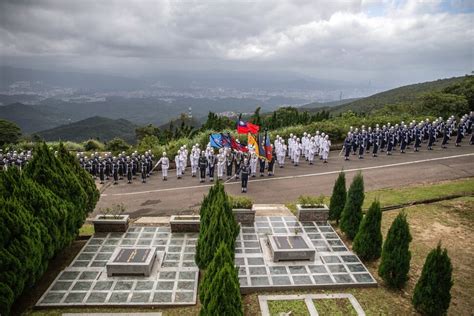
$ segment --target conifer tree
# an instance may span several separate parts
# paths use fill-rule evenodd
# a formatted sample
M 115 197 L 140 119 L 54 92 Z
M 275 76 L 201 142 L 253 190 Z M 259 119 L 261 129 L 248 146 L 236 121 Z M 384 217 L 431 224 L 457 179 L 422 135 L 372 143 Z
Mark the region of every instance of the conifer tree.
M 346 201 L 347 196 L 346 187 L 345 172 L 341 171 L 334 185 L 330 201 L 329 214 L 329 220 L 335 220 L 338 224 Z
M 362 219 L 362 207 L 365 195 L 364 194 L 364 183 L 362 174 L 359 172 L 354 178 L 352 182 L 348 192 L 347 197 L 344 208 L 341 215 L 341 221 L 340 226 L 342 231 L 346 234 L 349 239 L 353 239 L 357 233 L 360 223 Z
M 381 262 L 378 271 L 379 276 L 384 280 L 389 287 L 402 289 L 408 279 L 408 274 L 410 266 L 411 254 L 409 250 L 409 243 L 413 240 L 409 231 L 409 226 L 406 218 L 406 214 L 402 211 L 394 220 L 389 230 L 385 241 L 383 245 Z
M 205 296 L 209 297 L 209 301 L 201 306 L 200 314 L 201 316 L 214 315 L 239 316 L 243 315 L 242 303 L 240 289 L 237 272 L 231 263 L 226 262 L 213 279 L 209 289 L 209 293 Z
M 381 224 L 382 214 L 379 201 L 375 200 L 370 207 L 362 221 L 356 237 L 354 238 L 353 249 L 362 260 L 368 261 L 378 259 L 381 254 L 383 240 L 381 230 Z
M 216 276 L 218 272 L 222 269 L 225 263 L 230 263 L 233 267 L 234 263 L 234 259 L 231 254 L 229 250 L 227 245 L 222 241 L 206 271 L 199 288 L 199 296 L 201 304 L 205 305 L 209 303 L 210 297 L 208 293 L 213 280 Z
M 441 249 L 441 245 L 439 242 L 437 248 L 432 250 L 428 255 L 424 264 L 421 276 L 416 285 L 412 301 L 416 310 L 424 315 L 444 315 L 446 314 L 450 304 L 451 296 L 450 291 L 453 284 L 452 275 L 453 268 L 446 249 Z

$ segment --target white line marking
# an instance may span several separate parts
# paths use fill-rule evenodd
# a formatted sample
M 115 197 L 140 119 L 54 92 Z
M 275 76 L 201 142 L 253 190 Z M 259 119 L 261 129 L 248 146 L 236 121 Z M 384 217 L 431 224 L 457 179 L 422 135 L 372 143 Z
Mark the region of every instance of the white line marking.
M 348 169 L 344 169 L 344 173 L 353 172 L 365 170 L 370 170 L 394 167 L 399 166 L 415 164 L 426 162 L 443 160 L 466 157 L 470 156 L 474 156 L 474 153 L 470 153 L 464 154 L 444 157 L 431 158 L 427 159 L 404 162 L 390 164 L 359 168 Z M 197 185 L 191 186 L 160 189 L 136 192 L 118 193 L 110 194 L 110 196 L 119 196 L 134 195 L 151 193 L 173 191 L 195 189 L 210 187 L 215 184 L 205 184 L 203 185 Z M 248 181 L 253 183 L 256 182 L 272 181 L 292 179 L 299 178 L 320 176 L 334 174 L 341 172 L 338 170 L 325 172 L 299 175 L 278 177 L 261 179 L 250 180 Z M 240 180 L 236 182 L 224 183 L 224 185 L 231 185 L 240 184 Z M 100 196 L 104 197 L 109 196 L 109 194 L 103 194 Z

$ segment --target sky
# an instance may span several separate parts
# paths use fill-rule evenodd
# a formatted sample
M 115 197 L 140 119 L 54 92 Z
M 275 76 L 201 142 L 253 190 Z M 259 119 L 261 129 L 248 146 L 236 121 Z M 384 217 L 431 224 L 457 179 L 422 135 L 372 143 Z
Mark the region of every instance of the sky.
M 113 0 L 96 1 L 92 0 L 71 1 L 57 0 L 1 0 L 0 5 L 0 64 L 26 68 L 116 74 L 127 76 L 153 76 L 166 71 L 194 72 L 199 71 L 266 73 L 281 77 L 291 73 L 306 77 L 354 82 L 367 81 L 381 85 L 390 86 L 462 75 L 474 71 L 474 0 L 437 1 L 307 0 L 260 0 L 245 1 L 219 0 L 159 0 L 155 1 Z

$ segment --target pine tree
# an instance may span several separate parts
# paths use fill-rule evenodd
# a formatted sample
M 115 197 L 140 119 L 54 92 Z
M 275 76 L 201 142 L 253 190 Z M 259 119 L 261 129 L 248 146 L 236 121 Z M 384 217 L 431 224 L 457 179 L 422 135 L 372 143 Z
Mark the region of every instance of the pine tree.
M 357 233 L 360 223 L 362 219 L 362 207 L 365 195 L 364 194 L 364 183 L 362 174 L 359 172 L 354 178 L 349 189 L 347 197 L 344 208 L 341 215 L 341 221 L 340 226 L 342 231 L 346 234 L 348 238 L 353 239 Z
M 382 257 L 378 272 L 379 276 L 383 278 L 383 279 L 389 287 L 402 289 L 408 279 L 408 274 L 410 266 L 411 254 L 409 250 L 409 244 L 412 239 L 409 229 L 409 225 L 407 221 L 406 214 L 402 211 L 394 220 L 388 232 L 382 251 Z
M 382 214 L 379 201 L 375 200 L 370 207 L 364 218 L 363 218 L 353 244 L 353 249 L 362 260 L 368 261 L 377 259 L 381 256 L 382 243 L 381 222 Z
M 209 296 L 209 302 L 207 302 L 201 306 L 200 314 L 201 316 L 214 315 L 239 316 L 243 315 L 242 303 L 237 271 L 230 263 L 226 262 L 222 268 L 218 271 L 209 288 L 209 293 L 205 296 Z
M 444 315 L 446 314 L 450 304 L 451 296 L 450 291 L 453 284 L 452 275 L 453 268 L 446 249 L 441 249 L 441 245 L 439 242 L 437 248 L 432 250 L 428 255 L 424 264 L 421 276 L 416 285 L 412 301 L 416 310 L 424 315 Z
M 329 215 L 329 220 L 335 220 L 338 224 L 346 201 L 347 196 L 346 187 L 345 172 L 341 171 L 334 185 L 332 193 L 330 202 Z

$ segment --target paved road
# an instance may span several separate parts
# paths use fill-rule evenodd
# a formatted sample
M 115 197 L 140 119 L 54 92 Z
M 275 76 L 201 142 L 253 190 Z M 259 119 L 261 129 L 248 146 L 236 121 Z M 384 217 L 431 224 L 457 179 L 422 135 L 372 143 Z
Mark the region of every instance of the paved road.
M 328 164 L 323 164 L 318 161 L 316 165 L 310 166 L 304 161 L 298 168 L 288 165 L 284 169 L 277 168 L 275 177 L 254 178 L 249 181 L 249 191 L 246 195 L 252 198 L 255 203 L 284 203 L 296 200 L 299 195 L 309 195 L 330 194 L 335 180 L 339 171 L 344 168 L 346 172 L 348 184 L 357 170 L 362 170 L 364 177 L 366 190 L 370 190 L 390 187 L 399 187 L 407 184 L 424 183 L 474 176 L 474 146 L 465 145 L 457 148 L 453 147 L 443 150 L 436 146 L 434 151 L 423 151 L 416 153 L 410 151 L 405 154 L 396 153 L 391 156 L 382 155 L 377 158 L 367 157 L 359 161 L 354 155 L 350 161 L 344 161 L 341 157 L 337 157 L 337 152 L 332 152 Z M 156 172 L 145 185 L 136 180 L 134 184 L 127 184 L 122 181 L 120 184 L 107 186 L 103 192 L 95 212 L 102 208 L 118 203 L 124 203 L 132 217 L 149 216 L 161 216 L 175 214 L 189 210 L 197 210 L 200 202 L 209 189 L 210 183 L 200 184 L 197 178 L 192 178 L 188 167 L 185 177 L 179 181 L 173 176 L 166 182 L 161 181 L 161 172 Z M 226 191 L 233 195 L 240 195 L 240 182 L 232 181 L 226 184 Z M 169 175 L 175 174 L 173 169 Z

